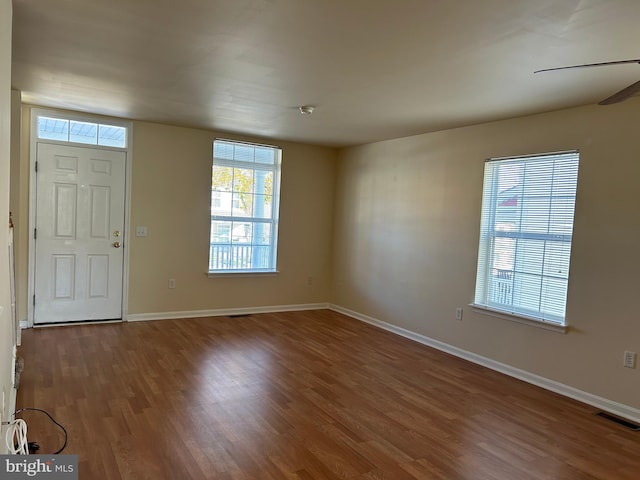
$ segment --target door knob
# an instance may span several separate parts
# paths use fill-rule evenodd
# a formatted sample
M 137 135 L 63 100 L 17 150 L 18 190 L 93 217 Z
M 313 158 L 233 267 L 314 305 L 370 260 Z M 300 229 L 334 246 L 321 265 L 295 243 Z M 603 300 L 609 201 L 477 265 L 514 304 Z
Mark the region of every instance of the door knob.
M 119 248 L 121 247 L 121 243 L 119 242 L 114 242 L 113 245 L 114 248 Z

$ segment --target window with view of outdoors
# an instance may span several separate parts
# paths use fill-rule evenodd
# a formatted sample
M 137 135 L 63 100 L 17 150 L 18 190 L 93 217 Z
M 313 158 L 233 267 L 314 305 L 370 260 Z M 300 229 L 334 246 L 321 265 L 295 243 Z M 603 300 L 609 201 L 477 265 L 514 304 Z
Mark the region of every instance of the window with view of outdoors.
M 559 325 L 565 325 L 565 315 L 579 159 L 577 151 L 522 157 L 489 159 L 485 166 L 478 265 L 475 298 L 475 304 L 481 307 Z
M 104 124 L 39 115 L 37 118 L 37 135 L 39 139 L 43 139 L 59 141 L 103 146 L 107 147 L 126 148 L 127 132 L 127 128 L 123 126 Z
M 211 217 L 209 267 L 209 273 L 242 272 L 276 272 L 278 216 L 280 185 L 281 150 L 276 147 L 222 140 L 214 140 L 211 199 Z

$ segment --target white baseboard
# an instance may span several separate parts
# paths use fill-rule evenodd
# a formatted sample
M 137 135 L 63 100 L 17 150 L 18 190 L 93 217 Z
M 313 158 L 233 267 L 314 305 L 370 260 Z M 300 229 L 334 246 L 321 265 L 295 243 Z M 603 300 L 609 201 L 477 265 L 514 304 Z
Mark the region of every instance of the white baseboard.
M 269 306 L 220 309 L 181 311 L 135 314 L 129 314 L 126 320 L 131 322 L 157 320 L 192 318 L 219 316 L 248 315 L 251 314 L 268 313 L 325 309 L 329 309 L 329 304 L 325 303 L 316 303 L 312 304 L 299 304 L 291 305 Z
M 507 375 L 595 407 L 620 417 L 640 423 L 640 410 L 575 388 L 520 369 L 502 363 L 480 355 L 473 353 L 391 324 L 337 305 L 329 304 L 330 309 L 420 343 Z

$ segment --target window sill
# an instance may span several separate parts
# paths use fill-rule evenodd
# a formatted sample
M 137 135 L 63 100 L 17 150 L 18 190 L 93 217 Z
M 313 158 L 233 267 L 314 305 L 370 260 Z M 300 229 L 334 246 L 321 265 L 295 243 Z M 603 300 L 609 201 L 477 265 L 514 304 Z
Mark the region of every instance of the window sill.
M 566 325 L 562 325 L 533 318 L 509 313 L 473 303 L 468 305 L 478 313 L 491 316 L 505 320 L 512 321 L 518 323 L 559 333 L 566 334 L 570 328 Z
M 213 272 L 207 272 L 207 278 L 227 278 L 234 277 L 232 278 L 247 277 L 277 276 L 280 272 L 278 271 L 220 271 Z

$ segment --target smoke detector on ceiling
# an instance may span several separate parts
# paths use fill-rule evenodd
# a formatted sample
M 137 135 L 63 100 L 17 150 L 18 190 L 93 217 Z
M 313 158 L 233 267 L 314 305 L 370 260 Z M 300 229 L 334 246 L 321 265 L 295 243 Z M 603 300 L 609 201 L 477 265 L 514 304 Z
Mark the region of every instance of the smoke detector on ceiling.
M 307 105 L 303 106 L 297 107 L 302 115 L 311 115 L 313 112 L 315 108 L 314 106 Z

